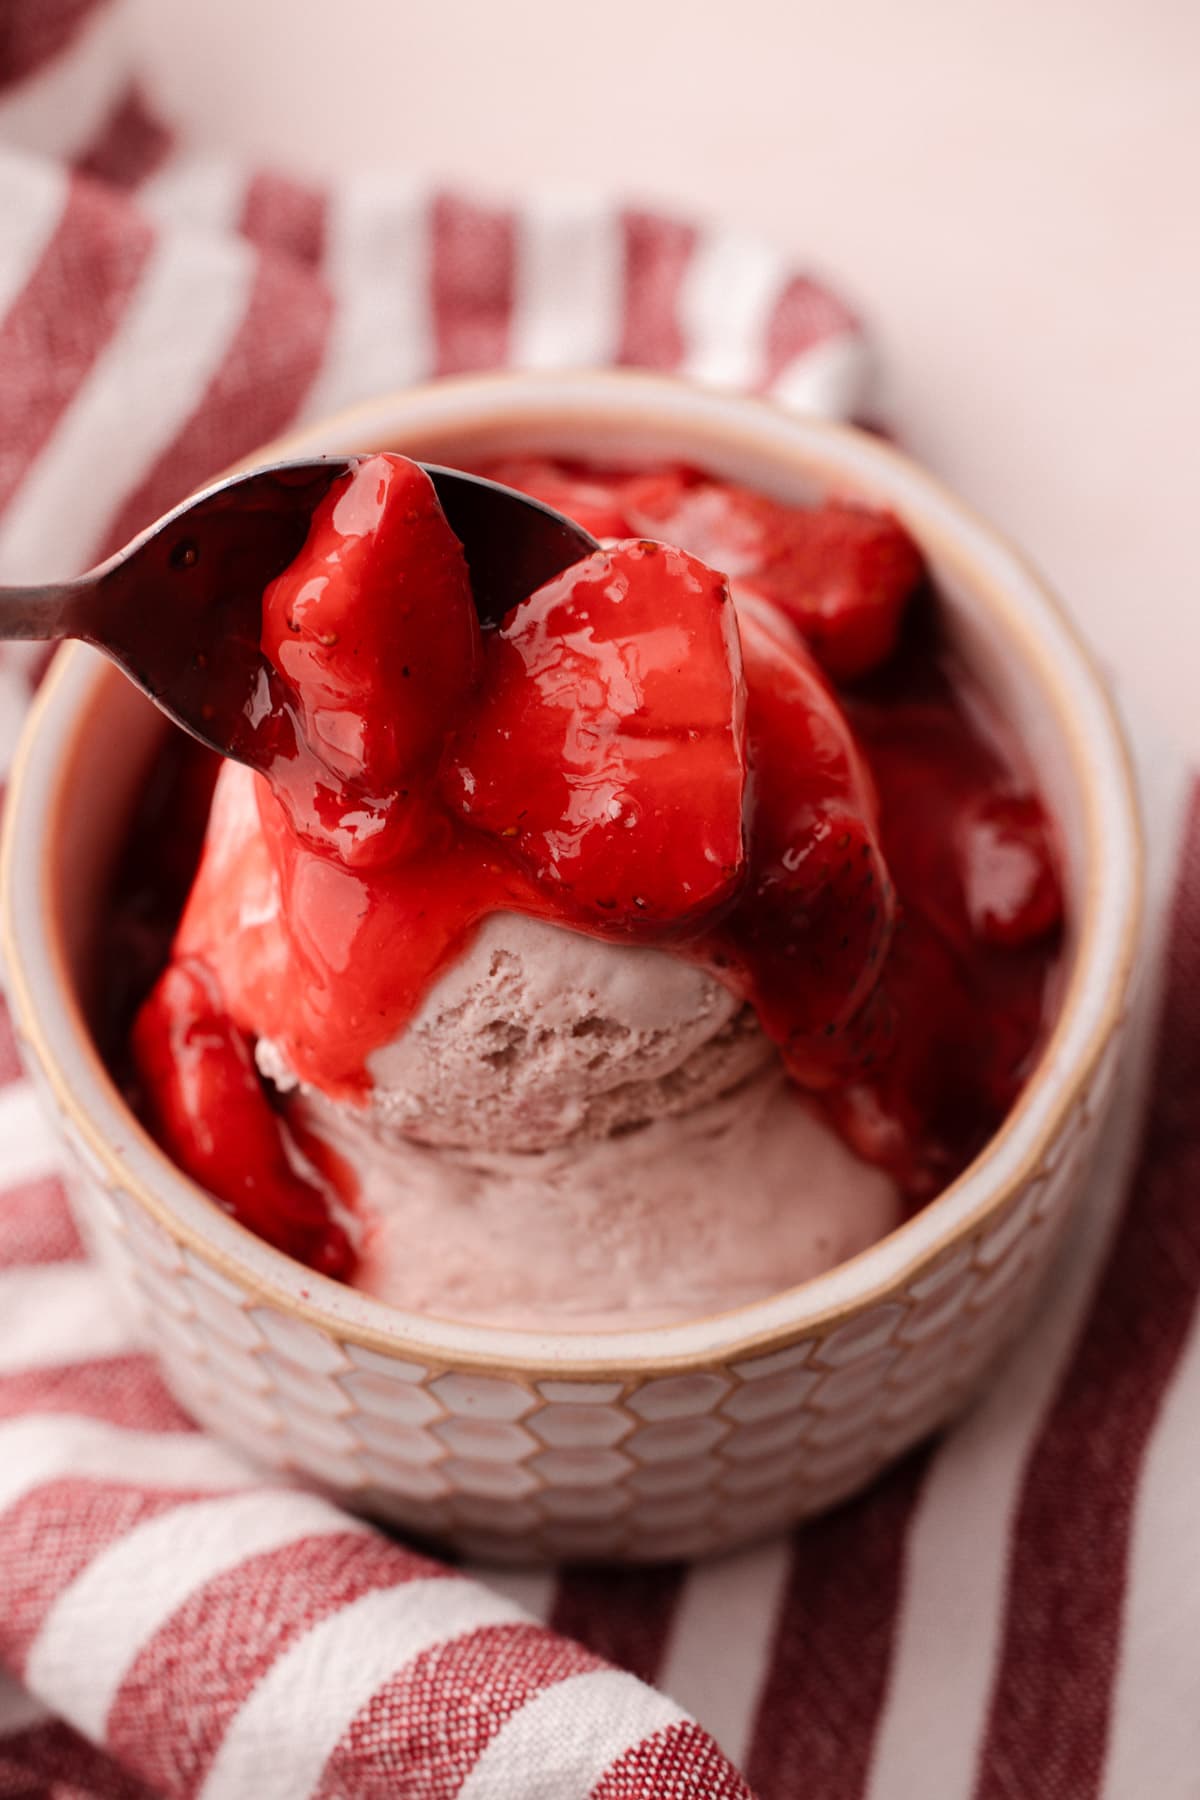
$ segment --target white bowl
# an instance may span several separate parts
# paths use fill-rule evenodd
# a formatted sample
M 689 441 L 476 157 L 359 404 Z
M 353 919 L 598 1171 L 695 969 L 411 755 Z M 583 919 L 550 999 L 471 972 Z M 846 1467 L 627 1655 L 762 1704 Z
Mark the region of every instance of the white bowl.
M 169 1162 L 126 1108 L 98 1056 L 84 1015 L 97 896 L 161 727 L 157 713 L 112 668 L 82 647 L 61 654 L 27 725 L 5 814 L 3 924 L 18 1026 L 32 1074 L 79 1162 L 78 1205 L 88 1233 L 182 1401 L 202 1422 L 266 1462 L 334 1490 L 344 1501 L 476 1554 L 523 1558 L 577 1555 L 638 1559 L 713 1551 L 793 1521 L 848 1494 L 960 1407 L 1022 1321 L 1085 1184 L 1098 1121 L 1114 1072 L 1139 917 L 1141 850 L 1132 779 L 1119 727 L 1093 664 L 1035 572 L 940 484 L 886 444 L 861 433 L 654 376 L 608 373 L 473 376 L 389 395 L 265 448 L 254 460 L 389 448 L 453 465 L 519 449 L 625 462 L 686 460 L 789 501 L 831 492 L 894 509 L 925 550 L 956 646 L 1021 735 L 1061 829 L 1071 923 L 1062 1010 L 1033 1077 L 1005 1125 L 961 1178 L 883 1241 L 814 1281 L 722 1314 L 649 1330 L 545 1334 L 408 1315 L 313 1273 L 244 1231 Z

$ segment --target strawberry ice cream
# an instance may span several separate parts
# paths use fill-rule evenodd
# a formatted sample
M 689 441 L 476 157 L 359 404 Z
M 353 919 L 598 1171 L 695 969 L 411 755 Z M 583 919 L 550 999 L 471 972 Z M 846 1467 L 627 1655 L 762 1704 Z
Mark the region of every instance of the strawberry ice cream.
M 732 1306 L 796 1283 L 867 1247 L 962 1168 L 1004 1116 L 1037 1052 L 1061 915 L 1052 834 L 1003 731 L 936 643 L 919 555 L 896 521 L 847 505 L 791 509 L 686 471 L 600 472 L 526 461 L 490 473 L 538 494 L 614 541 L 481 630 L 461 553 L 422 471 L 397 456 L 364 459 L 317 510 L 305 549 L 264 596 L 265 705 L 253 724 L 272 760 L 269 779 L 226 764 L 217 783 L 205 847 L 166 967 L 142 1006 L 131 1035 L 144 1115 L 177 1161 L 250 1226 L 292 1254 L 408 1310 L 531 1327 L 653 1324 Z

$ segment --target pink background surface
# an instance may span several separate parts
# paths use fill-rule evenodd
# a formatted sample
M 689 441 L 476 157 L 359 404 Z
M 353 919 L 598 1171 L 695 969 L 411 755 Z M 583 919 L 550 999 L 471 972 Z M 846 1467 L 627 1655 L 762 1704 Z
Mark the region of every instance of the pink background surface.
M 530 185 L 615 186 L 634 196 L 742 225 L 832 276 L 872 321 L 886 367 L 885 408 L 910 447 L 1027 548 L 1059 588 L 1125 690 L 1200 753 L 1200 709 L 1193 697 L 1200 638 L 1195 431 L 1200 415 L 1200 241 L 1195 214 L 1200 155 L 1200 8 L 1186 0 L 937 0 L 737 0 L 608 0 L 601 6 L 538 0 L 442 0 L 424 8 L 388 0 L 138 0 L 153 87 L 194 135 L 327 175 L 353 157 L 502 194 Z

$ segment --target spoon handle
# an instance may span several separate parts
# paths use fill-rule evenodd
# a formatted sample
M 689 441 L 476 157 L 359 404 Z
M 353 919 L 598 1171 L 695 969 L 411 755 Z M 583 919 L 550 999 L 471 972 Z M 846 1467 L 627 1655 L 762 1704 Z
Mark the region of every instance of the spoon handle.
M 70 583 L 0 587 L 0 640 L 24 640 L 51 641 L 79 634 L 76 612 L 80 593 L 80 583 Z

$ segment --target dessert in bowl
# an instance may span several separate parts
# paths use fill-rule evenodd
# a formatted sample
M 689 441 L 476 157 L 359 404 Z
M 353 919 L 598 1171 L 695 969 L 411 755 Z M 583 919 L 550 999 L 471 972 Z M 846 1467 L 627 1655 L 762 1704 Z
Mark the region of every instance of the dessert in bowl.
M 221 1171 L 196 1160 L 163 1048 L 215 1023 L 196 1003 L 196 964 L 216 973 L 221 1007 L 248 1043 L 302 1155 L 287 1162 L 349 1241 L 310 1270 L 244 1232 L 168 1162 L 130 1115 L 98 1060 L 80 1002 L 96 1010 L 97 897 L 160 732 L 148 707 L 73 652 L 38 706 L 9 823 L 8 923 L 23 1031 L 89 1162 L 93 1231 L 189 1407 L 217 1430 L 418 1529 L 497 1554 L 667 1555 L 725 1545 L 829 1503 L 956 1409 L 1022 1318 L 1084 1177 L 1098 1097 L 1112 1067 L 1138 902 L 1137 827 L 1120 739 L 1089 665 L 1033 577 L 924 475 L 872 439 L 647 377 L 485 378 L 399 395 L 270 452 L 395 450 L 524 480 L 580 479 L 618 513 L 602 578 L 530 602 L 482 644 L 483 668 L 447 710 L 434 669 L 421 691 L 438 702 L 438 905 L 444 913 L 447 817 L 473 857 L 437 956 L 410 931 L 400 980 L 381 969 L 397 916 L 353 977 L 330 924 L 356 909 L 308 910 L 298 961 L 295 912 L 272 910 L 262 862 L 273 802 L 249 806 L 242 772 L 222 773 L 213 826 L 170 965 L 133 1029 L 150 1121 L 181 1162 L 220 1192 Z M 843 533 L 877 508 L 901 522 L 869 554 L 893 566 L 892 597 L 858 639 L 782 617 L 766 559 L 750 556 L 729 484 L 792 508 L 832 499 Z M 641 816 L 680 824 L 651 834 L 602 819 L 563 892 L 561 760 L 546 762 L 548 689 L 520 685 L 547 645 L 555 667 L 572 645 L 571 691 L 604 690 L 583 721 L 603 737 Z M 647 659 L 685 588 L 691 634 L 657 703 L 659 756 L 630 777 L 639 735 L 593 651 L 600 640 Z M 966 841 L 979 879 L 939 931 L 979 942 L 978 975 L 955 1000 L 956 959 L 927 944 L 947 846 Z M 406 816 L 340 845 L 338 867 L 396 892 L 380 843 Z M 331 866 L 283 804 L 276 825 L 292 869 Z M 797 786 L 819 763 L 821 829 L 790 840 Z M 296 1018 L 320 987 L 361 996 L 352 1022 Z M 276 597 L 295 648 L 310 641 L 296 601 L 313 569 Z M 709 563 L 734 562 L 736 596 L 671 544 L 688 537 Z M 100 732 L 112 744 L 103 793 L 80 798 Z M 925 610 L 955 678 L 901 622 Z M 790 874 L 791 937 L 780 933 L 771 859 Z M 246 930 L 258 930 L 273 982 L 247 977 Z M 780 658 L 803 718 L 779 727 Z M 57 899 L 46 913 L 27 886 L 31 856 Z M 621 629 L 598 615 L 620 588 Z M 872 1006 L 881 964 L 894 1002 Z M 818 719 L 821 757 L 799 754 Z M 328 979 L 297 983 L 316 954 Z M 906 921 L 895 941 L 894 873 Z
M 917 547 L 894 516 L 840 501 L 788 505 L 676 465 L 636 471 L 508 459 L 490 473 L 586 517 L 605 543 L 491 616 L 427 473 L 395 453 L 374 453 L 332 480 L 293 559 L 267 586 L 260 609 L 263 659 L 246 723 L 255 771 L 173 742 L 175 782 L 158 778 L 136 820 L 99 960 L 119 1003 L 104 1035 L 137 1109 L 180 1166 L 272 1244 L 405 1310 L 543 1328 L 652 1326 L 762 1298 L 864 1250 L 955 1176 L 1003 1121 L 1051 1024 L 1064 919 L 1055 838 L 1017 744 L 945 641 Z M 181 909 L 177 871 L 197 869 Z

